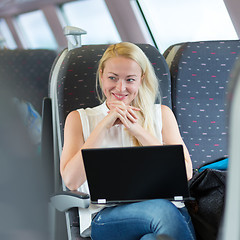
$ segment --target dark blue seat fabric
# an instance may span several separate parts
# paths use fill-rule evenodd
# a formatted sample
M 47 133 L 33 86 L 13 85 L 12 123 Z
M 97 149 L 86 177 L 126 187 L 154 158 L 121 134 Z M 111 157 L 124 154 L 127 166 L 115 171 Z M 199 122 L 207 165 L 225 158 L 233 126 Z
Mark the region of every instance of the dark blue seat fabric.
M 206 163 L 222 158 L 228 157 L 227 144 L 227 138 L 228 128 L 226 122 L 226 111 L 225 107 L 227 86 L 230 72 L 240 52 L 240 40 L 230 40 L 228 41 L 211 41 L 184 43 L 180 48 L 176 54 L 170 69 L 172 81 L 172 99 L 173 109 L 179 125 L 181 134 L 191 155 L 194 169 Z
M 40 49 L 34 50 L 29 50 L 17 49 L 15 50 L 0 50 L 0 88 L 5 88 L 11 91 L 13 96 L 25 101 L 30 102 L 40 115 L 41 114 L 42 106 L 42 102 L 43 98 L 48 96 L 48 86 L 50 70 L 55 58 L 56 58 L 57 54 L 54 50 L 45 50 Z

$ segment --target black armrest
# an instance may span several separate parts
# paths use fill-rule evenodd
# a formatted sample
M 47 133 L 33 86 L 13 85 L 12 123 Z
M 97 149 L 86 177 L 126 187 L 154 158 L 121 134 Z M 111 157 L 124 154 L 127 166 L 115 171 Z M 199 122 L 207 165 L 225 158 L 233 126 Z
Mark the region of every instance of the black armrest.
M 43 99 L 42 106 L 42 126 L 41 147 L 41 154 L 42 164 L 44 165 L 46 180 L 49 186 L 49 194 L 52 194 L 54 191 L 54 174 L 53 176 L 54 170 L 54 162 L 53 141 L 53 130 L 52 109 L 52 103 L 51 99 L 47 97 Z
M 58 210 L 62 212 L 64 212 L 70 209 L 71 208 L 75 207 L 88 208 L 90 203 L 90 197 L 88 194 L 77 191 L 63 191 L 56 194 L 50 198 L 51 200 L 52 205 Z

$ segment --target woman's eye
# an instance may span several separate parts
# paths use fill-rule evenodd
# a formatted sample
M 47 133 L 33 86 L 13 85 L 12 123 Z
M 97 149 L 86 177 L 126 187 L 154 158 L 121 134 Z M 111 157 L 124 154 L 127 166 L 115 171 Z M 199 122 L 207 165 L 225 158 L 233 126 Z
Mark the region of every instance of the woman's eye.
M 130 78 L 126 80 L 129 82 L 132 82 L 136 80 L 132 78 Z
M 116 77 L 110 76 L 109 75 L 109 79 L 114 80 L 116 79 Z

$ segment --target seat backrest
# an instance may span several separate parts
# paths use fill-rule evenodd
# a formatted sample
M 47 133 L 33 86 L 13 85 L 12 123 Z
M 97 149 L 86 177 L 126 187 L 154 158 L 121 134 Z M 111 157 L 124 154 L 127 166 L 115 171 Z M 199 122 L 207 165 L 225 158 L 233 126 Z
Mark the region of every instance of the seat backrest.
M 172 81 L 172 99 L 173 109 L 179 125 L 181 134 L 191 155 L 194 169 L 206 163 L 228 156 L 227 145 L 227 138 L 228 128 L 226 122 L 226 113 L 225 109 L 227 85 L 230 72 L 240 52 L 240 40 L 230 40 L 228 41 L 210 41 L 185 43 L 179 49 L 174 58 L 170 69 Z
M 61 135 L 63 141 L 63 128 L 67 114 L 71 111 L 80 108 L 92 107 L 98 105 L 99 103 L 95 89 L 95 82 L 98 62 L 106 49 L 109 45 L 86 45 L 79 48 L 73 49 L 66 54 L 60 68 L 57 80 L 57 95 L 59 118 L 61 129 Z M 162 103 L 171 107 L 171 86 L 169 70 L 164 58 L 157 49 L 150 45 L 146 44 L 137 44 L 143 50 L 150 60 L 154 68 L 159 81 L 162 100 Z
M 56 51 L 50 50 L 30 50 L 17 49 L 13 50 L 0 50 L 0 87 L 4 87 L 10 90 L 14 96 L 20 99 L 28 102 L 32 104 L 39 114 L 41 114 L 42 106 L 42 99 L 48 96 L 48 84 L 51 67 L 57 55 Z

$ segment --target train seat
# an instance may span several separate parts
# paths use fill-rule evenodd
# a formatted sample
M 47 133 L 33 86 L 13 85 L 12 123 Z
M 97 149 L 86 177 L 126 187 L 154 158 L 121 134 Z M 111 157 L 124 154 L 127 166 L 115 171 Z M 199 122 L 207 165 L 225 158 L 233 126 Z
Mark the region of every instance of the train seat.
M 239 56 L 240 50 L 240 40 L 229 40 L 227 41 L 213 41 L 193 42 L 183 43 L 177 51 L 171 63 L 170 69 L 172 85 L 172 108 L 178 122 L 181 134 L 190 153 L 192 160 L 194 169 L 215 160 L 228 157 L 227 140 L 228 132 L 228 128 L 226 120 L 226 95 L 230 72 Z
M 40 49 L 30 50 L 19 49 L 11 50 L 5 49 L 0 51 L 0 88 L 10 92 L 16 106 L 20 113 L 21 117 L 28 129 L 29 134 L 32 140 L 35 144 L 39 153 L 40 153 L 41 139 L 41 131 L 42 119 L 41 115 L 43 98 L 48 96 L 48 88 L 49 76 L 52 64 L 57 55 L 57 53 L 53 50 Z
M 55 174 L 59 175 L 59 157 L 61 154 L 63 139 L 63 130 L 66 117 L 70 111 L 80 108 L 92 107 L 99 104 L 95 90 L 95 81 L 98 62 L 108 45 L 87 45 L 75 48 L 69 51 L 65 49 L 55 62 L 52 72 L 50 96 L 52 102 L 53 118 L 53 127 L 55 134 L 54 138 L 55 160 L 54 158 L 55 168 Z M 79 233 L 79 222 L 77 206 L 86 206 L 86 201 L 80 198 L 77 204 L 74 199 L 72 203 L 69 196 L 70 194 L 73 200 L 78 193 L 74 192 L 64 192 L 66 193 L 61 193 L 52 198 L 52 201 L 57 209 L 62 211 L 66 211 L 67 226 L 69 239 L 81 239 Z M 164 58 L 157 49 L 147 44 L 137 44 L 146 54 L 152 63 L 158 77 L 161 90 L 163 104 L 167 105 L 171 108 L 171 87 L 169 70 Z M 61 186 L 61 179 L 57 179 L 57 185 Z M 64 185 L 63 183 L 63 190 L 67 190 Z M 78 211 L 84 211 L 80 207 Z
M 19 49 L 11 50 L 5 49 L 0 51 L 0 87 L 3 86 L 11 91 L 13 96 L 21 100 L 31 103 L 38 113 L 41 115 L 42 107 L 42 99 L 48 96 L 48 88 L 49 76 L 52 64 L 57 55 L 57 53 L 53 50 L 40 49 L 30 50 Z
M 208 191 L 192 189 L 194 178 L 197 182 L 201 166 L 211 168 L 208 164 L 222 160 L 228 160 L 228 137 L 229 132 L 228 127 L 228 116 L 226 107 L 228 87 L 231 75 L 231 71 L 239 57 L 240 49 L 240 40 L 230 40 L 228 41 L 214 41 L 190 42 L 181 44 L 171 60 L 170 67 L 172 86 L 172 108 L 178 122 L 182 137 L 190 153 L 193 165 L 194 173 L 194 177 L 190 185 L 190 189 L 192 196 L 196 197 L 199 209 L 196 213 L 190 206 L 190 212 L 192 212 L 192 218 L 196 233 L 198 239 L 204 239 L 207 235 L 209 239 L 216 239 L 220 228 L 224 209 L 225 187 L 225 181 L 226 171 L 218 172 L 222 177 L 222 193 L 218 195 L 208 184 L 205 189 L 209 186 Z M 208 209 L 205 205 L 208 204 Z

